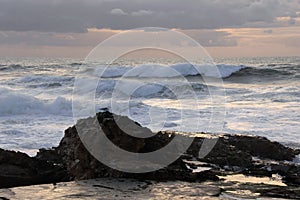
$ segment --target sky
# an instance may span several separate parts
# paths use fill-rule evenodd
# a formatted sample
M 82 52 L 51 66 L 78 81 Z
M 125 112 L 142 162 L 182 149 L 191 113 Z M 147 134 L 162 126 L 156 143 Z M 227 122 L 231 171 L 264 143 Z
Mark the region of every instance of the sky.
M 84 0 L 0 0 L 0 57 L 70 57 L 83 58 L 98 44 L 112 35 L 128 30 L 143 27 L 160 27 L 172 29 L 186 34 L 201 44 L 214 57 L 242 57 L 265 56 L 300 56 L 300 0 Z

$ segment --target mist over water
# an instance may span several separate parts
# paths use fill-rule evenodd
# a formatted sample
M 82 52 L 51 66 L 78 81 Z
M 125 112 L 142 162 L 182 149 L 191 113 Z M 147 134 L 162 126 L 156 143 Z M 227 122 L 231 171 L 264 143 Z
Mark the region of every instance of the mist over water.
M 80 60 L 70 59 L 0 59 L 0 148 L 19 150 L 24 151 L 32 155 L 40 148 L 47 148 L 58 145 L 65 129 L 74 124 L 72 116 L 72 95 L 75 78 L 83 67 Z M 289 58 L 250 58 L 220 59 L 216 61 L 220 74 L 224 79 L 224 86 L 226 90 L 226 115 L 223 132 L 234 134 L 241 134 L 258 135 L 293 146 L 300 147 L 299 133 L 300 129 L 300 57 L 291 57 Z M 179 63 L 173 60 L 159 60 L 155 67 L 170 67 L 186 78 L 193 89 L 200 105 L 194 106 L 188 94 L 182 100 L 185 104 L 179 104 L 175 94 L 168 88 L 160 84 L 160 79 L 171 79 L 173 86 L 183 93 L 186 89 L 179 82 L 179 78 L 168 73 L 143 73 L 145 69 L 149 69 L 155 65 L 143 65 L 138 62 L 130 60 L 113 63 L 104 73 L 97 88 L 95 101 L 98 109 L 111 106 L 111 97 L 117 84 L 121 81 L 129 82 L 139 78 L 146 80 L 151 80 L 152 83 L 138 88 L 131 96 L 129 103 L 130 110 L 119 110 L 121 114 L 126 114 L 143 125 L 155 130 L 178 130 L 187 131 L 191 130 L 191 125 L 181 126 L 181 113 L 183 109 L 189 114 L 190 122 L 201 119 L 202 123 L 197 128 L 198 132 L 207 130 L 206 125 L 211 113 L 211 108 L 209 92 L 198 71 L 203 75 L 211 77 L 216 76 L 207 71 L 207 66 L 196 66 L 198 70 L 189 64 Z M 100 75 L 96 70 L 92 70 L 91 74 L 96 77 Z M 155 112 L 156 119 L 152 119 L 148 113 Z M 133 74 L 129 72 L 137 67 Z M 212 85 L 211 87 L 222 87 L 219 85 Z M 119 98 L 120 104 L 125 103 Z M 193 114 L 196 108 L 197 114 Z M 153 84 L 156 80 L 157 84 Z M 218 105 L 214 105 L 217 109 Z

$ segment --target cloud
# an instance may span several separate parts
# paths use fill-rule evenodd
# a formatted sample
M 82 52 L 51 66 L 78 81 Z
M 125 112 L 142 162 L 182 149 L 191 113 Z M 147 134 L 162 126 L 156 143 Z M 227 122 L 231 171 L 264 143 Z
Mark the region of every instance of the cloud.
M 113 9 L 109 12 L 113 15 L 126 15 L 129 13 L 124 12 L 122 9 L 116 8 L 114 9 Z
M 67 46 L 71 47 L 76 46 L 95 46 L 109 37 L 119 32 L 113 30 L 90 30 L 86 33 L 48 33 L 32 31 L 24 32 L 9 31 L 5 32 L 0 32 L 0 44 L 5 45 L 17 45 L 40 46 Z M 196 41 L 201 45 L 208 47 L 223 46 L 237 46 L 237 38 L 233 36 L 229 33 L 225 31 L 205 30 L 177 30 L 189 36 Z M 147 40 L 138 34 L 134 41 L 125 41 L 116 45 L 132 46 L 136 41 L 138 45 L 142 39 L 143 41 Z M 172 45 L 180 46 L 183 44 L 177 38 L 173 38 Z M 151 45 L 152 41 L 150 41 L 149 45 Z M 144 37 L 148 36 L 146 33 Z
M 137 10 L 139 11 L 134 11 L 129 14 L 132 16 L 146 16 L 151 15 L 155 12 L 148 10 Z M 121 16 L 124 15 L 128 15 L 128 13 L 124 11 L 123 10 L 118 8 L 115 8 L 113 9 L 109 12 L 113 15 L 117 15 Z
M 181 30 L 181 32 L 182 32 L 198 42 L 199 44 L 207 47 L 211 47 L 222 46 L 222 47 L 237 46 L 238 44 L 237 40 L 238 38 L 233 36 L 228 32 L 224 31 L 206 30 Z
M 49 0 L 45 1 L 37 0 L 0 0 L 0 30 L 5 31 L 28 31 L 51 32 L 75 32 L 79 33 L 86 32 L 88 28 L 93 28 L 129 29 L 146 26 L 185 29 L 212 29 L 234 27 L 271 27 L 282 26 L 283 22 L 276 20 L 282 18 L 287 18 L 290 20 L 284 26 L 297 25 L 298 23 L 300 5 L 297 0 L 225 0 L 202 0 L 200 1 L 190 0 L 87 0 L 83 1 L 79 0 Z
M 266 30 L 262 31 L 266 34 L 272 34 L 273 32 L 273 30 L 271 29 Z
M 144 16 L 151 15 L 155 12 L 148 10 L 141 10 L 133 12 L 130 14 L 133 16 Z

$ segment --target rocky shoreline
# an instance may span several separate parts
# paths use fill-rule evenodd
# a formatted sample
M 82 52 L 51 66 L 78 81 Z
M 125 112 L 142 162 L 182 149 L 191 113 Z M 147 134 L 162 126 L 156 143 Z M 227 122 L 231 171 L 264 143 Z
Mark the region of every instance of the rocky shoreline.
M 203 185 L 208 185 L 219 188 L 217 196 L 229 190 L 246 190 L 253 194 L 264 197 L 275 197 L 295 199 L 300 198 L 300 166 L 292 162 L 300 153 L 300 149 L 293 149 L 276 142 L 272 142 L 263 137 L 235 135 L 221 135 L 201 134 L 193 140 L 192 144 L 188 150 L 174 162 L 167 167 L 153 172 L 136 174 L 132 173 L 125 173 L 110 168 L 102 164 L 87 151 L 80 139 L 75 126 L 66 129 L 65 134 L 58 147 L 50 149 L 41 149 L 35 157 L 30 157 L 23 153 L 4 150 L 0 149 L 0 188 L 6 188 L 42 184 L 54 184 L 68 181 L 94 179 L 99 178 L 132 179 L 142 181 L 152 181 L 150 185 L 155 183 L 169 181 L 180 181 L 194 183 L 195 187 L 200 184 Z M 95 117 L 82 120 L 78 122 L 89 128 L 95 121 L 99 122 L 107 137 L 116 145 L 128 151 L 139 153 L 151 152 L 161 148 L 168 144 L 175 135 L 184 138 L 189 136 L 183 134 L 172 132 L 160 132 L 150 138 L 136 138 L 125 133 L 118 127 L 116 119 L 124 119 L 136 125 L 145 131 L 151 131 L 140 126 L 126 117 L 116 116 L 108 112 L 100 112 Z M 237 175 L 243 177 L 269 178 L 271 183 L 277 176 L 278 184 L 273 184 L 254 182 L 251 185 L 248 180 L 244 183 L 236 184 L 236 180 L 230 181 L 229 178 Z M 206 138 L 219 139 L 211 152 L 205 158 L 199 158 L 199 151 L 203 142 Z M 2 195 L 0 191 L 0 200 Z

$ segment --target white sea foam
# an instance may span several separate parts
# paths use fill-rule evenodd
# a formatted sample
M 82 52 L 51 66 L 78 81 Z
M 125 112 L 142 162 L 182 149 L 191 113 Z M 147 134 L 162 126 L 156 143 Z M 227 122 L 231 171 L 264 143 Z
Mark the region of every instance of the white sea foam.
M 225 64 L 219 65 L 215 65 L 217 66 L 211 65 L 198 65 L 182 64 L 172 65 L 171 67 L 179 72 L 184 76 L 189 76 L 200 75 L 208 77 L 221 78 L 225 78 L 229 77 L 234 73 L 246 68 L 245 66 L 239 65 L 240 66 L 232 65 L 223 65 Z
M 0 116 L 11 115 L 28 114 L 32 115 L 33 114 L 44 114 L 67 115 L 71 115 L 71 101 L 67 100 L 62 97 L 58 97 L 52 101 L 46 101 L 24 94 L 20 93 L 19 91 L 15 91 L 3 88 L 0 88 Z
M 300 154 L 298 155 L 297 155 L 293 161 L 294 162 L 299 165 L 300 165 Z
M 247 68 L 247 66 L 241 65 L 227 65 L 221 64 L 223 65 L 217 65 L 219 71 L 222 78 L 226 78 L 231 76 L 233 74 L 243 69 Z

